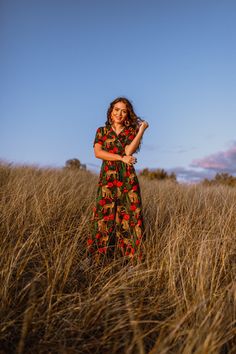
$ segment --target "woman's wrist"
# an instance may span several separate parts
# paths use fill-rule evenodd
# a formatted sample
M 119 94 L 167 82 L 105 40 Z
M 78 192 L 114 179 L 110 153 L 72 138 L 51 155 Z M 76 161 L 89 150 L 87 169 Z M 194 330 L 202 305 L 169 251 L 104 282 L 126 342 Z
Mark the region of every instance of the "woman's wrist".
M 142 137 L 144 133 L 145 130 L 139 130 L 137 134 L 138 136 Z

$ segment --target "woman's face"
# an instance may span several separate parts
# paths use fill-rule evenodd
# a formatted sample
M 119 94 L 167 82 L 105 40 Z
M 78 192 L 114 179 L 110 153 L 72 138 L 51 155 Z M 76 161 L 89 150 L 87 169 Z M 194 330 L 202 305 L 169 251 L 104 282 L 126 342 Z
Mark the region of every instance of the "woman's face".
M 128 115 L 128 111 L 125 103 L 123 102 L 117 102 L 113 107 L 111 114 L 111 119 L 113 123 L 122 124 L 127 117 Z

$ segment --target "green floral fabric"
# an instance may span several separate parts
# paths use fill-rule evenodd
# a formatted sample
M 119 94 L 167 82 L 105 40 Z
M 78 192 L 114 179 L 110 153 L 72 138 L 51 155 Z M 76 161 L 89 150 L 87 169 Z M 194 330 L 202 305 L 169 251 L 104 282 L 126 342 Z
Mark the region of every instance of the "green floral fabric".
M 133 261 L 142 259 L 142 241 L 144 229 L 140 188 L 139 182 L 133 165 L 129 165 L 119 161 L 111 161 L 103 160 L 99 178 L 97 194 L 92 216 L 92 227 L 93 231 L 91 237 L 87 240 L 89 253 L 98 261 L 104 256 L 114 254 L 114 251 L 126 256 Z M 111 126 L 106 126 L 97 128 L 94 144 L 99 143 L 105 151 L 123 156 L 125 155 L 125 146 L 131 143 L 138 131 L 132 127 L 124 127 L 122 131 L 117 135 Z

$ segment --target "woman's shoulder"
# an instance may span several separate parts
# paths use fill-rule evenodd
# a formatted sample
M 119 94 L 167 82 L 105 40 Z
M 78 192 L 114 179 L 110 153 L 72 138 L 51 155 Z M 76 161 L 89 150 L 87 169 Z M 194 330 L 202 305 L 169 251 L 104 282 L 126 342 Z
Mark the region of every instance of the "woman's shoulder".
M 109 130 L 109 127 L 107 126 L 101 126 L 97 128 L 97 133 L 103 134 L 107 134 Z
M 97 129 L 97 131 L 102 131 L 104 127 L 103 126 L 99 126 Z
M 96 135 L 101 135 L 99 136 L 103 135 L 103 128 L 105 127 L 101 126 L 97 128 L 96 131 Z
M 108 129 L 109 128 L 105 125 L 106 126 L 100 126 L 96 129 L 99 130 L 100 130 L 100 131 Z

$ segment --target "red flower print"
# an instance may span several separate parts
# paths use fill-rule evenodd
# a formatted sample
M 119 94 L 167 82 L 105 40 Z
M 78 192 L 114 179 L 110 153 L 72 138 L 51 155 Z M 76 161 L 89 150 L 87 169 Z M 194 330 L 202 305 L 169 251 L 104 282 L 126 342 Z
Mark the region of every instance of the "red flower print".
M 103 142 L 104 141 L 108 138 L 107 137 L 105 134 L 102 138 Z
M 101 253 L 106 253 L 107 249 L 107 247 L 101 247 L 97 249 L 99 250 L 98 251 Z
M 117 187 L 121 187 L 123 184 L 123 182 L 119 181 L 117 181 Z
M 125 241 L 121 240 L 119 242 L 119 247 L 124 248 L 124 242 Z
M 113 150 L 114 153 L 117 153 L 118 152 L 118 148 L 116 147 L 114 147 Z
M 136 240 L 136 245 L 138 246 L 140 244 L 140 240 Z
M 129 137 L 129 140 L 133 140 L 134 139 L 134 135 L 131 134 Z
M 128 170 L 126 173 L 126 177 L 129 177 L 130 176 L 130 172 Z
M 104 216 L 103 219 L 104 221 L 108 221 L 109 220 L 109 216 Z
M 114 187 L 113 186 L 113 183 L 112 182 L 108 182 L 107 186 L 110 188 Z
M 142 220 L 139 219 L 137 224 L 140 226 L 142 225 Z
M 128 214 L 126 214 L 122 217 L 126 220 L 129 220 L 130 219 L 130 215 Z
M 124 188 L 123 192 L 124 191 L 126 194 L 128 191 L 128 189 Z
M 136 208 L 136 204 L 135 206 L 134 204 L 130 206 L 130 209 L 133 211 L 135 211 L 137 207 Z
M 101 234 L 99 233 L 97 233 L 95 237 L 97 238 L 95 239 L 100 239 L 101 238 Z
M 105 171 L 108 171 L 109 169 L 110 168 L 106 165 L 104 168 Z
M 136 186 L 135 184 L 132 188 L 133 191 L 136 191 L 138 188 L 137 184 Z
M 109 220 L 114 220 L 115 216 L 114 214 L 110 214 L 109 216 Z
M 124 131 L 125 135 L 129 135 L 129 130 L 127 129 L 125 130 Z
M 113 185 L 116 186 L 118 181 L 116 179 L 113 181 Z
M 106 204 L 105 200 L 103 199 L 102 198 L 99 202 L 100 205 L 103 206 Z
M 131 251 L 132 256 L 135 252 L 135 250 L 132 246 Z
M 88 239 L 87 242 L 88 245 L 92 245 L 93 244 L 93 240 L 92 239 Z

